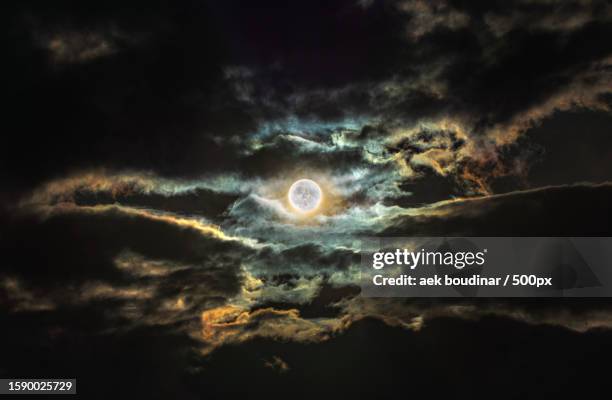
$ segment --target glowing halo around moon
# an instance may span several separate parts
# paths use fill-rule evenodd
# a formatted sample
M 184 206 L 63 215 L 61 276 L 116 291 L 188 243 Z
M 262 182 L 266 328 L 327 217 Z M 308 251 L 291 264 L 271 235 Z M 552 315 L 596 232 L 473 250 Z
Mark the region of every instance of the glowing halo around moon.
M 300 179 L 292 184 L 287 195 L 289 202 L 294 209 L 302 213 L 309 213 L 315 211 L 321 203 L 323 199 L 323 192 L 317 183 L 309 179 Z

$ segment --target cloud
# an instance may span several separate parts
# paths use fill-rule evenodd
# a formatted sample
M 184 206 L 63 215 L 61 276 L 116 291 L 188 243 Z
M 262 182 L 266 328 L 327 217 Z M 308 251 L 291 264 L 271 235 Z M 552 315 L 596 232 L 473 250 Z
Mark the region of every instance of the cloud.
M 606 1 L 529 1 L 506 2 L 410 1 L 343 1 L 251 4 L 247 2 L 157 4 L 128 8 L 122 3 L 14 4 L 5 39 L 16 51 L 6 60 L 6 96 L 12 104 L 0 157 L 3 188 L 0 198 L 0 306 L 10 342 L 60 349 L 86 355 L 99 345 L 107 364 L 89 371 L 93 377 L 114 369 L 117 358 L 125 362 L 118 370 L 126 376 L 144 364 L 160 366 L 149 381 L 184 383 L 176 370 L 203 371 L 212 357 L 197 357 L 194 366 L 182 358 L 269 343 L 316 344 L 355 340 L 350 334 L 375 319 L 384 332 L 422 332 L 438 320 L 476 321 L 494 317 L 519 321 L 530 328 L 544 324 L 580 332 L 611 328 L 610 309 L 603 303 L 537 303 L 496 300 L 471 301 L 361 298 L 359 294 L 359 239 L 371 235 L 541 236 L 610 235 L 609 208 L 612 192 L 606 172 L 610 106 L 612 13 Z M 316 180 L 323 189 L 325 201 L 320 213 L 311 219 L 297 219 L 286 206 L 286 192 L 291 183 L 304 176 Z M 283 353 L 272 351 L 256 357 L 258 368 L 295 372 L 305 368 Z M 23 367 L 22 351 L 10 359 Z M 538 176 L 537 166 L 548 165 Z
M 603 221 L 602 217 L 608 214 L 608 202 L 612 193 L 612 186 L 608 183 L 597 185 L 590 184 L 550 187 L 478 198 L 464 199 L 442 202 L 434 206 L 425 208 L 415 215 L 396 216 L 383 231 L 385 234 L 400 233 L 407 236 L 416 234 L 434 236 L 600 236 L 604 236 L 609 232 L 609 228 Z
M 470 21 L 470 17 L 467 13 L 461 12 L 454 8 L 444 1 L 436 1 L 430 2 L 417 0 L 415 1 L 403 1 L 397 6 L 401 11 L 407 13 L 411 18 L 408 24 L 407 34 L 415 41 L 437 28 L 442 27 L 447 29 L 454 30 L 468 26 Z
M 586 302 L 547 300 L 543 301 L 541 305 L 536 306 L 528 299 L 494 299 L 462 300 L 444 299 L 440 300 L 380 299 L 355 297 L 346 299 L 339 303 L 347 318 L 354 322 L 364 318 L 376 318 L 391 326 L 395 326 L 413 330 L 420 330 L 431 321 L 440 318 L 458 318 L 472 320 L 478 320 L 493 316 L 517 320 L 527 324 L 557 326 L 580 332 L 585 332 L 599 328 L 610 329 L 612 325 L 612 313 L 605 301 L 601 301 L 597 304 Z
M 267 367 L 277 371 L 280 373 L 284 373 L 290 370 L 290 368 L 288 364 L 279 357 L 278 356 L 274 356 L 269 360 L 265 361 L 264 364 Z
M 239 343 L 259 337 L 306 342 L 316 342 L 328 339 L 333 331 L 341 327 L 341 322 L 333 319 L 302 319 L 296 309 L 278 310 L 270 308 L 250 311 L 231 306 L 225 306 L 220 308 L 213 309 L 203 312 L 201 317 L 202 327 L 201 336 L 206 345 L 203 351 L 208 352 L 221 345 L 231 343 Z
M 63 35 L 58 35 L 48 40 L 47 47 L 54 62 L 58 64 L 84 62 L 92 60 L 112 54 L 115 50 L 109 42 L 104 38 L 95 34 L 68 33 Z
M 7 152 L 2 170 L 15 171 L 4 179 L 13 191 L 78 170 L 105 167 L 117 170 L 151 171 L 165 177 L 192 178 L 213 173 L 239 173 L 263 179 L 299 165 L 309 168 L 345 170 L 365 165 L 363 153 L 356 148 L 330 148 L 326 141 L 334 131 L 380 125 L 380 142 L 396 141 L 399 132 L 409 132 L 426 123 L 441 133 L 450 122 L 466 144 L 460 149 L 426 150 L 403 160 L 411 169 L 427 166 L 443 176 L 452 175 L 463 194 L 491 193 L 486 165 L 499 156 L 500 147 L 516 141 L 524 132 L 559 110 L 571 110 L 578 107 L 609 111 L 605 95 L 610 92 L 610 47 L 601 38 L 609 36 L 611 12 L 606 2 L 528 2 L 473 4 L 439 1 L 375 2 L 361 5 L 343 0 L 330 8 L 308 2 L 296 4 L 293 11 L 263 5 L 260 9 L 229 2 L 213 7 L 191 7 L 189 12 L 177 13 L 156 5 L 139 14 L 112 4 L 94 11 L 63 4 L 59 11 L 16 6 L 12 37 L 20 43 L 21 52 L 11 60 L 12 71 L 20 71 L 19 65 L 33 65 L 8 87 L 18 112 L 8 116 L 20 122 L 4 148 L 29 149 L 16 158 Z M 306 128 L 297 136 L 287 132 L 271 136 L 255 150 L 250 139 L 285 121 L 295 121 Z M 56 58 L 68 62 L 88 59 L 97 62 L 71 64 L 71 69 L 49 72 L 39 53 L 41 36 Z M 521 174 L 525 169 L 508 166 L 494 172 L 498 175 Z M 33 140 L 32 132 L 53 132 Z M 43 158 L 45 168 L 30 168 Z M 309 28 L 311 21 L 318 21 L 316 32 Z M 57 156 L 44 157 L 50 151 Z
M 67 202 L 53 206 L 40 206 L 24 210 L 4 221 L 2 232 L 2 248 L 5 267 L 2 272 L 3 289 L 9 302 L 9 309 L 28 311 L 93 306 L 106 303 L 107 312 L 132 324 L 170 323 L 194 317 L 202 308 L 216 306 L 240 291 L 242 278 L 241 262 L 255 251 L 256 242 L 227 235 L 217 226 L 196 219 L 160 212 L 113 205 L 79 206 Z

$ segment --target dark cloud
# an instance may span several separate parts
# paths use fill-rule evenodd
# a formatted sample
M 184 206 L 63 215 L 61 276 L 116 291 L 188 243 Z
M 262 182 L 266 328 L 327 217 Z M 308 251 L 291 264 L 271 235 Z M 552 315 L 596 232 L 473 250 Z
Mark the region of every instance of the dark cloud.
M 222 296 L 229 296 L 237 292 L 240 286 L 240 258 L 252 252 L 238 242 L 220 240 L 214 236 L 214 230 L 209 234 L 201 232 L 196 224 L 189 226 L 176 221 L 171 217 L 166 218 L 139 212 L 133 213 L 112 206 L 108 208 L 88 210 L 75 209 L 45 218 L 38 215 L 15 216 L 4 221 L 2 232 L 3 274 L 18 277 L 43 289 L 82 284 L 88 281 L 99 281 L 122 285 L 130 283 L 131 277 L 116 266 L 117 259 L 123 252 L 130 251 L 149 259 L 166 261 L 175 266 L 186 265 L 192 267 L 192 274 L 201 275 L 210 293 Z M 188 280 L 177 273 L 173 279 Z
M 277 309 L 297 309 L 303 318 L 328 318 L 341 317 L 343 313 L 342 309 L 337 305 L 340 301 L 357 296 L 360 292 L 360 288 L 355 285 L 340 286 L 336 287 L 328 283 L 323 283 L 316 295 L 308 303 L 302 304 L 296 304 L 285 302 L 267 302 L 262 304 L 262 307 L 271 307 Z
M 54 8 L 27 2 L 12 5 L 8 39 L 19 51 L 8 60 L 7 93 L 13 107 L 5 124 L 12 127 L 3 148 L 4 182 L 16 188 L 76 169 L 100 166 L 154 170 L 165 175 L 190 176 L 233 168 L 243 147 L 239 138 L 259 130 L 261 124 L 289 117 L 343 123 L 343 119 L 377 117 L 387 124 L 453 115 L 473 132 L 487 132 L 500 124 L 521 130 L 521 125 L 549 114 L 551 107 L 577 102 L 593 107 L 610 88 L 605 58 L 610 56 L 610 9 L 604 2 L 560 4 L 553 2 L 529 2 L 514 6 L 493 2 L 372 2 L 366 6 L 351 1 L 294 3 L 290 6 L 272 0 L 254 6 L 242 2 L 165 4 L 159 3 L 128 7 L 116 2 L 86 7 L 63 1 Z
M 73 168 L 107 166 L 149 168 L 170 174 L 185 173 L 192 168 L 214 167 L 228 150 L 213 140 L 213 135 L 228 136 L 254 127 L 250 118 L 239 109 L 235 100 L 227 96 L 222 83 L 222 64 L 225 59 L 222 38 L 214 33 L 218 28 L 206 5 L 186 4 L 176 8 L 162 3 L 128 7 L 120 3 L 107 3 L 85 8 L 70 2 L 63 2 L 51 11 L 45 6 L 23 3 L 17 6 L 15 18 L 9 26 L 19 49 L 19 57 L 11 57 L 9 68 L 15 75 L 8 80 L 7 95 L 11 97 L 14 110 L 9 122 L 14 131 L 5 146 L 4 167 L 14 171 L 6 180 L 13 184 L 24 184 L 36 179 L 57 175 Z M 54 67 L 48 49 L 40 47 L 38 32 L 51 37 L 77 33 L 98 35 L 104 40 L 110 40 L 105 27 L 116 29 L 126 36 L 145 33 L 148 39 L 131 45 L 125 44 L 113 55 L 59 68 Z M 16 152 L 23 155 L 19 158 L 8 157 Z M 31 67 L 22 71 L 23 64 Z
M 502 398 L 513 398 L 544 383 L 548 394 L 597 395 L 605 391 L 605 372 L 597 367 L 611 354 L 609 333 L 602 331 L 579 334 L 560 328 L 542 326 L 538 327 L 497 318 L 474 321 L 443 319 L 433 321 L 417 333 L 389 327 L 378 321 L 369 319 L 356 324 L 344 334 L 319 345 L 280 342 L 270 339 L 259 339 L 240 345 L 221 348 L 202 364 L 191 350 L 197 342 L 158 328 L 144 329 L 114 337 L 88 335 L 86 329 L 49 333 L 59 323 L 88 320 L 87 313 L 64 321 L 49 319 L 43 321 L 40 316 L 2 317 L 3 369 L 24 374 L 78 376 L 79 394 L 87 398 L 128 398 L 145 395 L 156 398 L 179 395 L 184 399 L 199 398 L 200 394 L 233 398 L 249 393 L 266 393 L 269 398 L 284 398 L 289 393 L 298 398 L 310 398 L 324 391 L 329 395 L 361 395 L 365 392 L 388 398 L 406 389 L 398 383 L 410 377 L 412 395 L 424 394 L 444 396 L 470 391 L 475 398 L 489 398 L 491 393 L 513 376 L 516 382 L 498 396 Z M 290 367 L 283 375 L 267 367 L 263 361 L 278 357 Z M 443 380 L 444 384 L 431 385 L 432 375 Z M 35 349 L 36 359 L 23 354 Z M 100 375 L 110 381 L 100 387 Z M 303 385 L 303 376 L 309 376 L 309 385 Z M 385 386 L 371 382 L 390 382 Z M 6 343 L 24 343 L 17 346 Z
M 359 396 L 368 395 L 389 398 L 408 392 L 413 395 L 446 397 L 468 392 L 475 398 L 487 398 L 511 379 L 513 383 L 495 396 L 512 399 L 528 391 L 557 395 L 572 393 L 579 396 L 591 393 L 595 396 L 605 388 L 603 371 L 586 361 L 603 362 L 610 351 L 608 332 L 592 332 L 582 336 L 560 328 L 527 326 L 521 323 L 495 318 L 489 318 L 479 321 L 467 321 L 444 319 L 433 321 L 416 333 L 386 326 L 378 321 L 368 319 L 355 324 L 344 334 L 316 346 L 260 339 L 238 346 L 228 346 L 215 353 L 205 371 L 216 378 L 201 381 L 200 390 L 210 390 L 230 397 L 242 395 L 243 390 L 229 383 L 230 379 L 239 379 L 247 385 L 250 392 L 264 392 L 271 398 L 282 398 L 290 391 L 294 397 L 309 398 L 320 395 L 323 389 L 327 396 Z M 274 355 L 281 357 L 291 368 L 287 373 L 279 376 L 261 364 L 261 359 L 268 359 Z M 303 386 L 303 376 L 309 376 L 309 385 Z M 270 387 L 271 379 L 277 384 Z
M 400 184 L 400 189 L 407 194 L 391 198 L 386 200 L 388 205 L 396 205 L 407 208 L 412 207 L 417 207 L 428 204 L 449 199 L 461 193 L 457 185 L 456 179 L 452 177 L 444 177 L 430 171 L 426 171 L 425 175 L 416 180 L 406 180 Z
M 612 87 L 612 8 L 607 1 L 407 1 L 246 1 L 129 2 L 112 0 L 103 3 L 11 1 L 2 16 L 6 57 L 3 87 L 7 104 L 0 155 L 0 264 L 1 376 L 76 376 L 86 397 L 200 398 L 265 393 L 270 397 L 354 396 L 428 393 L 429 397 L 471 392 L 477 398 L 505 386 L 502 397 L 514 398 L 534 388 L 536 394 L 601 394 L 603 374 L 592 367 L 609 354 L 610 306 L 607 301 L 464 301 L 362 298 L 358 294 L 358 240 L 362 235 L 527 236 L 610 236 L 610 112 Z M 316 179 L 324 190 L 325 209 L 310 219 L 294 214 L 285 200 L 287 187 L 299 176 Z M 590 385 L 573 385 L 574 375 Z
M 146 194 L 137 192 L 131 193 L 118 194 L 107 191 L 99 192 L 93 192 L 85 190 L 74 193 L 74 203 L 77 205 L 87 206 L 116 204 L 120 204 L 132 207 L 137 207 L 150 208 L 163 211 L 167 211 L 176 214 L 197 215 L 201 215 L 212 220 L 220 220 L 222 215 L 230 205 L 238 199 L 240 195 L 227 193 L 219 193 L 209 189 L 199 188 L 179 193 L 169 194 L 150 193 Z
M 185 399 L 197 399 L 193 390 L 183 386 L 189 378 L 185 370 L 198 367 L 192 349 L 198 343 L 194 340 L 165 328 L 155 327 L 141 328 L 133 332 L 113 335 L 100 334 L 106 327 L 105 310 L 89 307 L 78 310 L 64 310 L 60 313 L 10 315 L 3 313 L 0 317 L 4 328 L 1 333 L 3 358 L 0 364 L 0 372 L 3 376 L 15 374 L 22 376 L 49 376 L 56 375 L 78 377 L 77 389 L 80 396 L 87 398 L 104 398 L 112 395 L 117 398 L 132 398 L 143 394 L 156 399 L 178 395 Z M 110 381 L 99 388 L 101 376 Z
M 537 161 L 533 163 L 528 178 L 531 186 L 556 185 L 565 183 L 588 182 L 601 182 L 612 181 L 612 137 L 610 130 L 612 120 L 608 114 L 583 112 L 561 114 L 526 133 L 530 140 L 540 146 L 542 154 Z
M 608 223 L 610 216 L 609 204 L 612 197 L 612 186 L 608 184 L 600 185 L 583 185 L 550 187 L 522 192 L 515 192 L 502 195 L 451 202 L 438 208 L 442 215 L 429 215 L 398 217 L 384 230 L 384 234 L 392 234 L 433 236 L 610 236 L 610 227 Z
M 360 149 L 356 148 L 346 149 L 336 149 L 328 143 L 304 142 L 308 138 L 279 136 L 247 156 L 241 158 L 237 167 L 248 176 L 265 177 L 276 175 L 281 171 L 287 173 L 293 173 L 293 171 L 311 171 L 315 170 L 326 171 L 332 171 L 336 174 L 342 174 L 355 167 L 366 164 Z
M 360 260 L 360 255 L 352 250 L 346 249 L 336 249 L 330 250 L 321 245 L 314 243 L 307 243 L 291 247 L 278 252 L 268 248 L 259 252 L 257 262 L 262 264 L 262 269 L 274 274 L 290 273 L 292 272 L 303 276 L 316 275 L 345 270 L 358 264 Z

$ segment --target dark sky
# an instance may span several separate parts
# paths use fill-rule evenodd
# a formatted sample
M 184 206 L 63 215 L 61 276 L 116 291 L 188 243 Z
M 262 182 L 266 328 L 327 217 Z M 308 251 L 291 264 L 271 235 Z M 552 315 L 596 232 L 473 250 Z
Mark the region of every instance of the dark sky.
M 394 1 L 72 1 L 38 2 L 6 2 L 2 16 L 4 124 L 0 154 L 0 261 L 1 377 L 76 377 L 83 398 L 197 398 L 263 394 L 271 397 L 370 396 L 376 383 L 383 397 L 424 393 L 508 398 L 601 392 L 605 380 L 595 366 L 610 354 L 612 315 L 608 300 L 510 301 L 504 300 L 436 301 L 367 299 L 359 296 L 359 238 L 365 235 L 448 236 L 611 236 L 612 182 L 612 6 L 606 1 L 537 0 L 503 1 L 416 0 Z M 301 177 L 317 181 L 326 197 L 316 215 L 302 219 L 285 200 L 290 184 Z

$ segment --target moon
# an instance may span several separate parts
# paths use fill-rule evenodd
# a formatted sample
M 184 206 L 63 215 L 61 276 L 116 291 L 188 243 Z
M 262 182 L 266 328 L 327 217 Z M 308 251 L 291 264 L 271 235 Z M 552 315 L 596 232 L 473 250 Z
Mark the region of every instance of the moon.
M 310 212 L 318 208 L 322 200 L 322 191 L 317 183 L 309 179 L 300 179 L 292 184 L 288 193 L 288 198 L 291 205 L 297 210 L 301 212 Z

